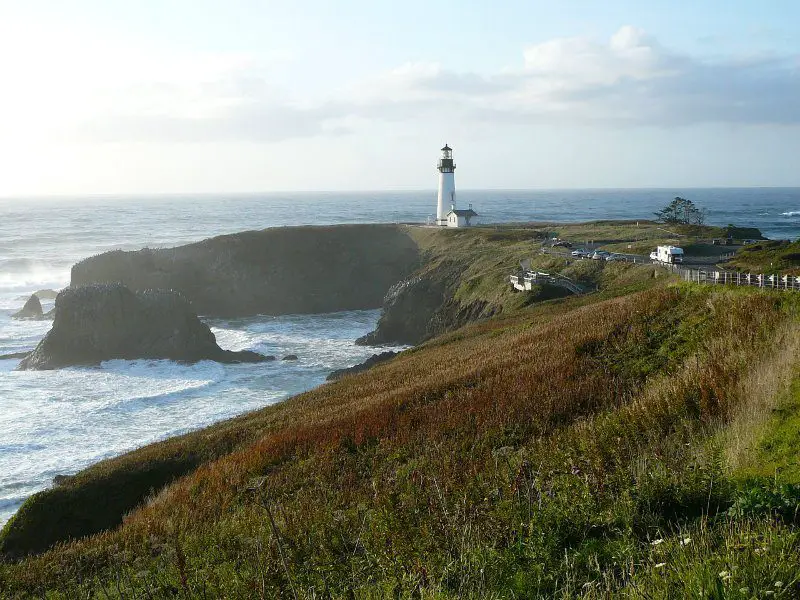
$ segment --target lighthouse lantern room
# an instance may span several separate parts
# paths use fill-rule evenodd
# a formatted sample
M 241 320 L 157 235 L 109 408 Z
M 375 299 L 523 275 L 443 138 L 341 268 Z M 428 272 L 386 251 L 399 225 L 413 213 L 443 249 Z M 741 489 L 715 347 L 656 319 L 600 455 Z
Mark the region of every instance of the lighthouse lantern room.
M 438 197 L 436 220 L 437 225 L 442 226 L 447 226 L 447 207 L 455 207 L 456 203 L 456 198 L 454 174 L 456 166 L 453 159 L 452 150 L 446 143 L 445 146 L 441 149 L 442 155 L 438 163 L 439 178 Z

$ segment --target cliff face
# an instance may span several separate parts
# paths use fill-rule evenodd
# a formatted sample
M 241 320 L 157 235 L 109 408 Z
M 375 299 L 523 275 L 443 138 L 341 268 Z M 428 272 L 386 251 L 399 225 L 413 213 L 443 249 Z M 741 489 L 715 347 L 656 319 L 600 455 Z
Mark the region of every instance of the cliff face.
M 410 276 L 394 285 L 386 295 L 381 316 L 375 331 L 359 339 L 358 343 L 364 345 L 417 344 L 442 333 L 456 329 L 472 321 L 493 316 L 507 310 L 516 308 L 528 300 L 525 296 L 515 295 L 511 290 L 507 277 L 516 268 L 519 258 L 531 253 L 531 241 L 535 234 L 525 231 L 497 231 L 487 228 L 459 229 L 414 228 L 411 233 L 421 250 L 423 258 L 421 266 Z
M 463 264 L 447 263 L 430 270 L 424 269 L 392 287 L 385 298 L 382 313 L 375 330 L 356 341 L 360 345 L 417 344 L 437 335 L 453 330 L 476 320 L 490 317 L 503 311 L 503 306 L 480 298 L 458 299 L 457 294 L 462 281 Z M 498 286 L 504 285 L 499 281 Z
M 385 294 L 392 285 L 408 276 L 419 264 L 418 246 L 401 225 L 344 225 L 324 227 L 284 227 L 222 236 L 171 249 L 146 249 L 132 252 L 114 251 L 84 260 L 72 268 L 71 286 L 119 282 L 136 291 L 151 289 L 172 289 L 180 292 L 191 301 L 193 310 L 200 314 L 215 317 L 236 317 L 263 314 L 319 313 L 380 307 Z
M 20 364 L 19 369 L 39 370 L 60 368 L 65 366 L 94 364 L 111 359 L 169 359 L 182 361 L 215 360 L 221 362 L 259 362 L 268 358 L 252 352 L 232 352 L 221 349 L 216 343 L 214 334 L 192 311 L 187 300 L 178 293 L 164 290 L 134 293 L 120 284 L 96 285 L 66 289 L 57 297 L 53 327 L 35 349 Z

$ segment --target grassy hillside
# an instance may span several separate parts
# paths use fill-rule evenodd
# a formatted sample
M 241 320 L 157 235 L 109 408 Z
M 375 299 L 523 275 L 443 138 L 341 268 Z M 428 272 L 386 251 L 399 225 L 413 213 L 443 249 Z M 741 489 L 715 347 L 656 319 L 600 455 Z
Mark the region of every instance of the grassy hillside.
M 799 301 L 793 294 L 677 285 L 636 291 L 617 297 L 594 295 L 544 303 L 453 331 L 363 374 L 347 377 L 260 412 L 99 465 L 74 481 L 75 490 L 116 472 L 139 468 L 145 455 L 153 460 L 207 451 L 203 463 L 128 514 L 120 527 L 18 562 L 0 565 L 0 588 L 9 596 L 31 594 L 50 598 L 97 597 L 508 598 L 586 597 L 683 598 L 796 597 L 800 592 L 800 540 L 796 526 L 800 491 L 795 460 L 797 408 L 796 355 L 800 346 Z M 638 270 L 618 273 L 638 280 Z
M 37 494 L 22 507 L 0 535 L 0 554 L 18 556 L 42 551 L 57 543 L 99 532 L 118 526 L 126 513 L 134 509 L 153 491 L 211 461 L 257 439 L 267 431 L 284 426 L 296 413 L 281 405 L 275 409 L 221 424 L 204 431 L 192 433 L 115 458 L 98 463 L 56 487 Z M 602 286 L 612 295 L 660 282 L 667 277 L 659 269 L 591 261 L 573 264 L 558 258 L 537 255 L 541 235 L 529 230 L 505 229 L 444 230 L 410 227 L 408 232 L 424 254 L 425 265 L 419 272 L 437 278 L 444 277 L 442 270 L 454 271 L 453 302 L 448 304 L 440 297 L 435 299 L 436 305 L 451 309 L 456 305 L 481 307 L 477 311 L 460 315 L 464 322 L 495 313 L 513 314 L 531 304 L 565 294 L 560 288 L 539 289 L 531 293 L 513 293 L 507 279 L 521 258 L 531 259 L 542 268 L 564 272 L 591 287 Z M 461 323 L 442 319 L 439 324 L 442 330 L 457 326 Z
M 573 261 L 541 254 L 542 244 L 551 234 L 551 227 L 534 225 L 486 227 L 454 230 L 429 227 L 408 227 L 406 230 L 421 252 L 421 266 L 388 295 L 382 316 L 375 333 L 367 337 L 365 342 L 381 344 L 397 342 L 415 344 L 478 319 L 511 313 L 539 301 L 561 297 L 569 294 L 563 288 L 548 286 L 536 289 L 534 293 L 518 294 L 510 286 L 508 276 L 520 270 L 520 261 L 527 260 L 536 269 L 562 273 L 577 280 L 588 291 L 649 284 L 648 279 L 667 274 L 651 267 L 634 268 L 626 264 L 607 264 L 601 260 L 590 266 L 573 265 Z M 616 222 L 612 225 L 597 223 L 564 226 L 574 231 L 612 234 L 633 240 L 639 231 L 635 222 Z
M 575 247 L 597 248 L 614 252 L 643 255 L 647 255 L 659 245 L 676 245 L 685 249 L 689 256 L 711 257 L 725 255 L 738 248 L 743 239 L 763 240 L 761 232 L 756 228 L 729 226 L 724 227 L 670 224 L 666 224 L 649 221 L 627 221 L 615 220 L 573 224 L 557 223 L 529 224 L 526 228 L 545 238 L 556 237 L 572 242 Z M 715 245 L 711 242 L 715 239 L 721 240 L 730 237 L 734 240 L 736 246 Z
M 726 263 L 726 267 L 753 273 L 800 275 L 800 241 L 791 242 L 787 241 L 763 241 L 743 247 L 732 260 Z

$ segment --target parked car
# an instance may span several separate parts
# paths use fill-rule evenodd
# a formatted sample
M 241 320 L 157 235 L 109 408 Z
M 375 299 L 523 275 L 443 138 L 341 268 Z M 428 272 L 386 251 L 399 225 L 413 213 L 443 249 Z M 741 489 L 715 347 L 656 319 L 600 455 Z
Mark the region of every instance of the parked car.
M 571 248 L 572 244 L 571 243 L 567 241 L 560 240 L 555 242 L 551 245 L 554 247 L 558 247 Z
M 584 249 L 576 249 L 571 252 L 572 257 L 584 258 L 588 256 L 589 256 L 590 252 L 589 252 Z
M 610 253 L 606 251 L 600 250 L 596 250 L 589 256 L 594 260 L 605 260 L 606 257 L 610 255 Z
M 605 260 L 610 262 L 615 261 L 626 261 L 627 259 L 626 257 L 620 254 L 614 254 L 612 253 L 605 257 Z

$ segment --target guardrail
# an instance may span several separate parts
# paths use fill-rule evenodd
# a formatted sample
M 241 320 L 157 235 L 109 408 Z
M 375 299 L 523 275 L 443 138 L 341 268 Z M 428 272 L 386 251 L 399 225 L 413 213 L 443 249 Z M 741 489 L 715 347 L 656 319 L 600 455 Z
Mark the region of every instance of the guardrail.
M 655 264 L 680 275 L 683 280 L 688 282 L 712 285 L 729 285 L 744 286 L 787 291 L 800 291 L 800 276 L 786 275 L 775 275 L 744 273 L 717 269 L 707 269 L 688 267 L 680 264 L 662 263 L 637 255 L 621 255 L 625 260 L 639 264 Z M 551 285 L 557 285 L 578 294 L 586 292 L 578 284 L 562 276 L 543 273 L 536 273 L 529 271 L 521 278 L 516 275 L 511 275 L 511 282 L 515 289 L 529 291 L 534 284 L 541 283 L 547 283 Z M 560 251 L 549 248 L 542 248 L 542 253 L 570 258 L 579 258 L 572 257 L 569 251 Z

